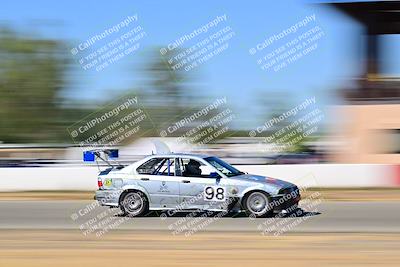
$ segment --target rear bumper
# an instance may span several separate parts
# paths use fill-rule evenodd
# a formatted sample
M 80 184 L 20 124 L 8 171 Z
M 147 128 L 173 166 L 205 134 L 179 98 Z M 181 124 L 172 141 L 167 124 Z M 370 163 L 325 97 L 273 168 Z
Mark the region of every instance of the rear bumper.
M 119 205 L 119 198 L 122 192 L 121 190 L 97 190 L 95 193 L 94 199 L 98 201 L 99 202 L 101 206 L 109 206 L 118 207 Z

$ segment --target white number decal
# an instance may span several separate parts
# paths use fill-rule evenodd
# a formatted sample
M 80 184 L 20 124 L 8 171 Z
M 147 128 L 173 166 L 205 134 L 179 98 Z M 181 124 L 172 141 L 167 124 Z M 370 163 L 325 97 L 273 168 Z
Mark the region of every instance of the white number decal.
M 226 197 L 225 193 L 226 191 L 224 187 L 216 186 L 206 186 L 204 189 L 204 200 L 209 201 L 225 201 Z

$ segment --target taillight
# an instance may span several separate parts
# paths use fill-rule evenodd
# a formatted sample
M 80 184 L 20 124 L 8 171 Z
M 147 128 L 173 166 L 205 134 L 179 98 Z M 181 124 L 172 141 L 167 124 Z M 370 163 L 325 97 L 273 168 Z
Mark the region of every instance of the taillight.
M 98 178 L 98 186 L 100 189 L 103 185 L 101 178 Z

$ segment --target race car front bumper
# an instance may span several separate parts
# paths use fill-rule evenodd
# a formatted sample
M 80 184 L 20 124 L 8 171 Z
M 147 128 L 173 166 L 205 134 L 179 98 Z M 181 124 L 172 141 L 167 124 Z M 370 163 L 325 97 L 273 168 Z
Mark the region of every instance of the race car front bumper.
M 280 212 L 284 210 L 290 212 L 291 212 L 297 209 L 299 201 L 301 200 L 300 190 L 296 187 L 292 187 L 294 188 L 288 188 L 280 190 L 279 194 L 273 197 L 272 200 L 271 207 L 273 208 L 274 212 Z

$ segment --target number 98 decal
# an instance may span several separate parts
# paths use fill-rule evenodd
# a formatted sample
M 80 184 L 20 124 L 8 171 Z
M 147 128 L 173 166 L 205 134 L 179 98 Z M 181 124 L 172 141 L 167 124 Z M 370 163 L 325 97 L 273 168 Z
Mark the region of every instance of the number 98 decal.
M 225 187 L 215 186 L 206 186 L 204 189 L 204 200 L 207 201 L 225 201 L 226 197 L 226 192 Z

